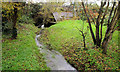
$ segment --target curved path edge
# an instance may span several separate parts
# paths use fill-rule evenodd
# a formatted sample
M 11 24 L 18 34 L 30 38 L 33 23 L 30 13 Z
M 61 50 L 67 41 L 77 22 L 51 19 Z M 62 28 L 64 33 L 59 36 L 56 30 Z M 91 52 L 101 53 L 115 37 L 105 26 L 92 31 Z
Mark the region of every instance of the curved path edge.
M 70 71 L 74 72 L 77 72 L 77 70 L 68 63 L 64 58 L 64 56 L 62 56 L 59 52 L 54 50 L 50 50 L 44 47 L 38 40 L 39 37 L 41 36 L 43 29 L 41 30 L 39 35 L 36 35 L 36 36 L 35 40 L 38 47 L 39 47 L 40 53 L 43 53 L 44 55 L 45 60 L 48 67 L 52 70 L 64 70 L 64 72 L 72 72 Z

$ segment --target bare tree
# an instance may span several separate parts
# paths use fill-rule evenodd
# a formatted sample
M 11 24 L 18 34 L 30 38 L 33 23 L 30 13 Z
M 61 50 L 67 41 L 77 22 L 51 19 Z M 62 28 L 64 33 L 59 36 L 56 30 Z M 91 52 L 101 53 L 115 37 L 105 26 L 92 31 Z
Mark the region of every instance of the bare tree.
M 116 25 L 118 21 L 118 18 L 120 14 L 120 0 L 117 4 L 117 2 L 114 2 L 111 10 L 109 13 L 108 22 L 107 23 L 107 27 L 106 31 L 105 36 L 106 37 L 102 38 L 103 34 L 102 36 L 102 29 L 105 18 L 106 20 L 107 11 L 108 13 L 109 4 L 109 0 L 108 2 L 104 1 L 106 2 L 101 2 L 101 5 L 99 9 L 99 13 L 98 11 L 99 14 L 95 22 L 96 30 L 96 31 L 95 35 L 92 29 L 90 18 L 89 15 L 90 17 L 90 13 L 87 13 L 84 3 L 83 1 L 82 4 L 82 5 L 87 18 L 89 24 L 90 30 L 94 44 L 99 47 L 102 47 L 103 49 L 103 53 L 106 54 L 107 50 L 108 43 L 109 43 L 112 37 L 113 32 L 119 27 Z M 105 11 L 102 10 L 104 10 L 104 6 L 105 8 Z M 106 8 L 105 6 L 105 5 L 107 4 Z M 101 25 L 101 30 L 100 28 Z M 96 33 L 96 38 L 95 36 Z M 112 15 L 113 13 L 113 17 Z M 102 40 L 103 38 L 103 42 Z
M 79 31 L 81 34 L 79 34 L 83 37 L 84 49 L 85 50 L 87 50 L 86 43 L 86 38 L 87 32 L 83 32 L 85 31 L 79 29 L 79 28 L 76 27 Z

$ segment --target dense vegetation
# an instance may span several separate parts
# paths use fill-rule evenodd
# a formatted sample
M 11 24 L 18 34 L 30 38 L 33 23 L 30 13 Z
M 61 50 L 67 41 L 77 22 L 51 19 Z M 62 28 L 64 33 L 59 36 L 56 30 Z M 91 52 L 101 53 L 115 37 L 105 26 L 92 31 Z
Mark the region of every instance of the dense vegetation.
M 2 2 L 2 32 L 3 36 L 2 41 L 2 69 L 5 70 L 45 70 L 49 69 L 44 61 L 43 54 L 39 53 L 38 47 L 36 46 L 35 39 L 36 34 L 40 31 L 39 27 L 44 26 L 50 28 L 43 29 L 42 36 L 38 39 L 47 47 L 45 48 L 54 49 L 58 51 L 63 55 L 64 55 L 65 59 L 78 70 L 119 70 L 120 68 L 120 59 L 119 55 L 118 55 L 120 51 L 118 48 L 119 44 L 118 40 L 119 40 L 118 30 L 120 30 L 120 1 L 112 3 L 112 7 L 109 6 L 111 2 L 101 2 L 101 6 L 100 6 L 93 4 L 93 5 L 82 2 L 77 3 L 73 1 L 70 5 L 66 6 L 65 7 L 64 2 L 59 3 L 50 2 L 52 3 L 33 3 L 28 1 L 28 3 L 22 2 Z M 54 19 L 54 12 L 58 13 Z M 61 12 L 66 12 L 66 16 L 61 14 L 63 13 Z M 68 19 L 72 19 L 71 20 L 67 20 L 67 16 L 68 17 L 70 17 Z M 60 19 L 56 20 L 55 19 L 56 17 Z M 74 16 L 70 16 L 68 15 L 73 15 Z
M 17 39 L 13 40 L 11 38 L 11 34 L 3 34 L 2 45 L 2 70 L 47 70 L 50 68 L 47 68 L 46 63 L 44 61 L 43 56 L 42 58 L 43 55 L 39 53 L 38 47 L 36 45 L 35 40 L 35 36 L 36 36 L 35 32 L 39 31 L 41 29 L 39 29 L 33 25 L 31 24 L 19 24 L 18 29 L 18 35 Z
M 107 55 L 101 53 L 103 49 L 99 48 L 95 48 L 93 43 L 92 40 L 91 35 L 89 30 L 87 30 L 88 23 L 84 22 L 84 24 L 83 25 L 83 21 L 79 20 L 70 20 L 68 21 L 59 22 L 58 24 L 54 25 L 49 28 L 45 29 L 40 40 L 41 41 L 46 45 L 48 45 L 50 49 L 54 49 L 60 51 L 64 56 L 66 60 L 76 68 L 79 70 L 84 70 L 82 69 L 89 70 L 103 70 L 103 69 L 107 70 L 111 70 L 118 69 L 119 65 L 119 58 L 118 53 L 119 55 L 118 44 L 118 31 L 116 31 L 113 35 L 112 39 L 109 44 L 108 50 L 107 51 Z M 86 46 L 88 50 L 84 50 L 83 48 L 84 48 L 83 44 L 84 44 L 82 40 L 82 36 L 81 36 L 79 31 L 76 27 L 80 28 L 78 29 L 83 29 L 84 32 L 89 32 L 87 33 L 86 42 Z M 103 34 L 105 34 L 106 25 L 105 27 L 104 25 L 103 30 Z M 95 30 L 95 26 L 93 25 L 92 24 L 93 30 Z

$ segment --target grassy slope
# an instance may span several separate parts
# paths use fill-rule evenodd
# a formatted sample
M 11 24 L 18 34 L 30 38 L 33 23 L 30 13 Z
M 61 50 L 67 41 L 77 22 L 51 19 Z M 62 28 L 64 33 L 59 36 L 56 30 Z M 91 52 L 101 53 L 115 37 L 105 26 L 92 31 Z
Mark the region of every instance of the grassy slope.
M 4 35 L 6 36 L 3 35 L 2 51 L 2 69 L 5 70 L 44 70 L 48 69 L 45 62 L 44 63 L 44 59 L 42 57 L 43 55 L 39 53 L 38 47 L 36 45 L 35 40 L 35 36 L 36 36 L 35 32 L 39 31 L 39 29 L 33 25 L 27 24 L 23 24 L 22 27 L 19 27 L 18 34 L 18 35 L 17 39 L 13 40 L 4 38 L 8 36 Z
M 106 55 L 102 54 L 102 50 L 100 48 L 96 49 L 93 49 L 93 44 L 92 40 L 91 35 L 87 29 L 87 25 L 89 24 L 85 23 L 84 22 L 84 26 L 82 21 L 75 20 L 77 21 L 68 20 L 70 21 L 66 21 L 60 22 L 57 24 L 56 24 L 45 30 L 41 38 L 41 41 L 46 45 L 51 45 L 49 46 L 53 49 L 55 49 L 61 52 L 67 60 L 77 68 L 80 69 L 114 69 L 118 68 L 118 61 L 119 63 L 118 59 L 119 55 L 118 57 L 118 32 L 116 31 L 113 35 L 113 37 L 110 43 L 109 44 L 108 55 Z M 76 27 L 76 26 L 80 29 L 82 30 L 82 27 L 84 27 L 84 32 L 87 32 L 86 43 L 88 50 L 88 51 L 83 50 L 83 46 L 82 37 L 79 33 L 79 32 Z M 106 27 L 103 27 L 103 38 L 104 36 Z M 95 28 L 93 24 L 92 28 L 93 27 L 94 32 L 95 32 Z

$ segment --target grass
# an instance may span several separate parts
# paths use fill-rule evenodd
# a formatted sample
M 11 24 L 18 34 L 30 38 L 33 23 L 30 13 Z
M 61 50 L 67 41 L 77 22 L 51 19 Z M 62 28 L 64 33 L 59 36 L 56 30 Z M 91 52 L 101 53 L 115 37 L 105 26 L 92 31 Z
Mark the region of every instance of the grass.
M 88 70 L 98 70 L 107 69 L 105 70 L 114 69 L 118 69 L 120 60 L 117 58 L 119 57 L 118 54 L 119 50 L 118 49 L 118 31 L 116 31 L 113 35 L 112 39 L 109 44 L 108 46 L 108 50 L 107 55 L 102 54 L 102 49 L 100 48 L 94 48 L 94 46 L 89 29 L 87 29 L 88 23 L 84 22 L 80 20 L 67 20 L 58 23 L 50 27 L 45 29 L 40 39 L 45 45 L 49 45 L 50 47 L 50 49 L 54 49 L 57 50 L 63 54 L 66 60 L 76 68 L 76 69 L 81 70 L 83 69 Z M 86 41 L 86 45 L 88 49 L 89 50 L 83 50 L 84 47 L 83 46 L 82 35 L 81 37 L 80 33 L 76 27 L 77 27 L 85 32 L 87 32 Z M 103 29 L 103 37 L 104 37 L 106 29 L 106 26 L 104 26 Z M 95 31 L 95 26 L 93 25 L 92 25 L 94 33 Z
M 2 70 L 48 70 L 49 68 L 47 67 L 42 54 L 40 54 L 37 46 L 36 45 L 35 40 L 35 36 L 36 36 L 35 32 L 39 31 L 41 29 L 39 29 L 33 25 L 31 24 L 21 24 L 21 27 L 18 27 L 18 34 L 17 39 L 11 40 L 11 38 L 8 38 L 11 36 L 7 35 L 3 35 L 2 44 Z

